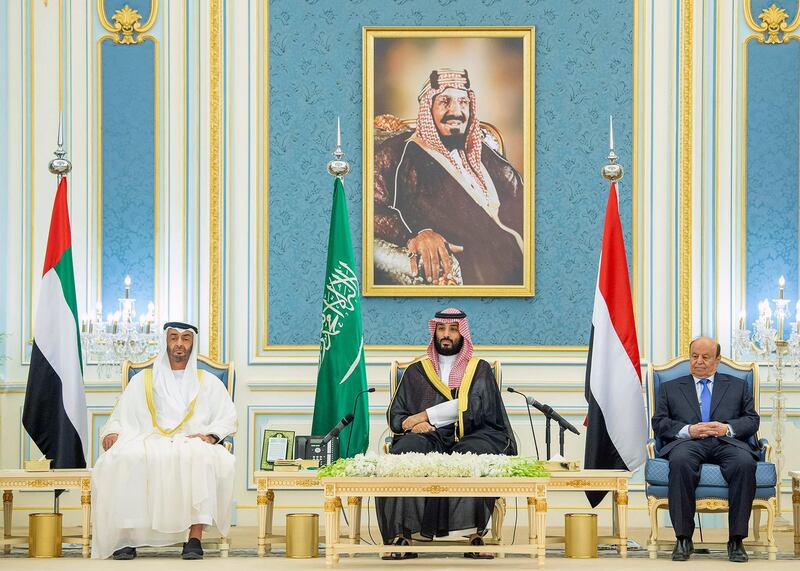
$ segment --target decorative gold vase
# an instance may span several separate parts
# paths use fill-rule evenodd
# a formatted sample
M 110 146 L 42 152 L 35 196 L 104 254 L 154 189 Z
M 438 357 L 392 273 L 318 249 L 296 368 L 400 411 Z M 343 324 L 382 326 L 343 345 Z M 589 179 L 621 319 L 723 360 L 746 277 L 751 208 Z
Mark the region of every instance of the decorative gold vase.
M 565 557 L 572 558 L 598 558 L 597 544 L 598 540 L 597 523 L 597 514 L 576 513 L 576 514 L 565 514 Z
M 62 514 L 58 513 L 34 513 L 29 515 L 29 557 L 34 558 L 46 558 L 61 557 L 62 553 Z
M 286 517 L 286 557 L 291 558 L 314 558 L 318 557 L 319 531 L 319 514 L 303 513 L 296 514 L 288 514 Z

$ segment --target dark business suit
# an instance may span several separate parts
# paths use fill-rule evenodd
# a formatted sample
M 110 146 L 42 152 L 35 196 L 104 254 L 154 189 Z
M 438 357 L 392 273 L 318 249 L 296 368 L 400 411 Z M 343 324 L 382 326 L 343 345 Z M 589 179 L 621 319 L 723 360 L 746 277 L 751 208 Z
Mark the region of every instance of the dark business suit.
M 748 522 L 755 493 L 755 467 L 760 454 L 748 442 L 758 429 L 760 418 L 754 407 L 752 392 L 743 380 L 717 372 L 714 377 L 709 420 L 731 425 L 735 437 L 709 437 L 704 439 L 678 438 L 678 434 L 684 426 L 701 422 L 701 414 L 695 382 L 691 375 L 661 384 L 658 405 L 652 420 L 653 432 L 663 443 L 658 455 L 670 461 L 668 495 L 670 516 L 677 536 L 691 537 L 694 530 L 695 492 L 700 476 L 700 464 L 705 463 L 718 464 L 729 487 L 729 535 L 744 537 L 748 535 Z

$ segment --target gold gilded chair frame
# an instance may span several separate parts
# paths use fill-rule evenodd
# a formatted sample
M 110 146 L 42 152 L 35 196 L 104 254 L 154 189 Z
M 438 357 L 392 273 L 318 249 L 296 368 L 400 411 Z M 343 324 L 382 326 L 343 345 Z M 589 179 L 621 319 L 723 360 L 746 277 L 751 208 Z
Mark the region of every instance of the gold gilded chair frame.
M 212 368 L 219 370 L 227 370 L 228 377 L 227 388 L 229 395 L 233 398 L 235 383 L 235 368 L 233 362 L 222 363 L 214 360 L 204 355 L 198 355 L 198 361 Z M 150 367 L 155 363 L 156 356 L 141 362 L 134 362 L 129 360 L 125 360 L 122 365 L 122 376 L 121 380 L 122 390 L 125 390 L 127 387 L 130 369 L 142 369 Z
M 747 543 L 747 547 L 754 547 L 756 551 L 767 552 L 768 560 L 776 560 L 777 550 L 774 538 L 774 524 L 777 507 L 776 497 L 766 499 L 755 498 L 752 507 L 753 540 Z M 674 540 L 658 539 L 658 509 L 668 509 L 668 499 L 647 495 L 647 505 L 651 528 L 651 532 L 648 542 L 649 559 L 656 559 L 659 547 L 669 548 L 674 544 Z M 759 372 L 758 363 L 741 363 L 722 357 L 721 362 L 735 370 L 747 373 L 753 371 L 753 395 L 756 412 L 760 412 Z M 647 386 L 649 409 L 652 416 L 655 404 L 653 373 L 668 370 L 689 359 L 686 356 L 676 358 L 664 364 L 648 364 Z M 716 513 L 729 511 L 728 499 L 723 498 L 706 498 L 696 500 L 696 513 Z M 647 445 L 647 454 L 650 459 L 655 458 L 655 442 L 652 440 L 655 436 L 650 426 L 651 439 Z M 762 539 L 760 522 L 762 510 L 767 512 L 766 539 Z M 765 453 L 765 461 L 770 461 L 772 448 L 767 443 L 764 447 Z M 704 542 L 703 545 L 716 545 L 712 542 Z M 759 441 L 759 433 L 754 436 Z
M 502 534 L 503 524 L 507 508 L 505 498 L 498 498 L 495 502 L 491 519 L 491 527 L 492 541 L 498 545 L 502 544 Z M 392 361 L 390 368 L 390 402 L 393 399 L 398 386 L 397 379 L 397 373 L 399 369 L 405 369 L 416 361 L 416 359 L 406 362 Z M 493 371 L 499 389 L 502 389 L 502 366 L 500 361 L 495 361 L 489 364 Z M 383 446 L 383 452 L 389 454 L 389 443 L 384 441 Z M 498 557 L 505 557 L 502 553 Z

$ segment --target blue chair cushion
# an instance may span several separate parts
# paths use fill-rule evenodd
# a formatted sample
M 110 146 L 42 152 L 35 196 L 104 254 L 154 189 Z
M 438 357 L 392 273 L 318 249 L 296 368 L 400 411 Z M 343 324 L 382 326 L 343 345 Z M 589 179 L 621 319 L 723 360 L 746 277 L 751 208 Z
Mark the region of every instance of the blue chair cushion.
M 696 494 L 697 498 L 711 497 L 728 499 L 728 485 L 723 477 L 719 466 L 714 464 L 702 464 L 701 469 L 701 475 Z M 647 459 L 645 467 L 645 478 L 647 486 L 647 495 L 659 497 L 667 497 L 667 489 L 669 474 L 669 461 L 663 458 Z M 775 464 L 767 462 L 757 462 L 756 469 L 756 498 L 768 498 L 775 495 L 776 477 Z

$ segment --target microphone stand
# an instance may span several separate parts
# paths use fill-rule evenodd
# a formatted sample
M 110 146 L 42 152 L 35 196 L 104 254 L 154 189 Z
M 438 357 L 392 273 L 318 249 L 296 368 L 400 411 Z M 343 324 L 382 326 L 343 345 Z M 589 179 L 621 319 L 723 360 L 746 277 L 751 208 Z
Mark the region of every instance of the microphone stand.
M 562 458 L 564 457 L 564 448 L 565 444 L 564 443 L 565 427 L 561 425 L 559 425 L 559 453 Z
M 549 415 L 546 415 L 546 457 L 549 461 L 551 457 L 551 419 Z

